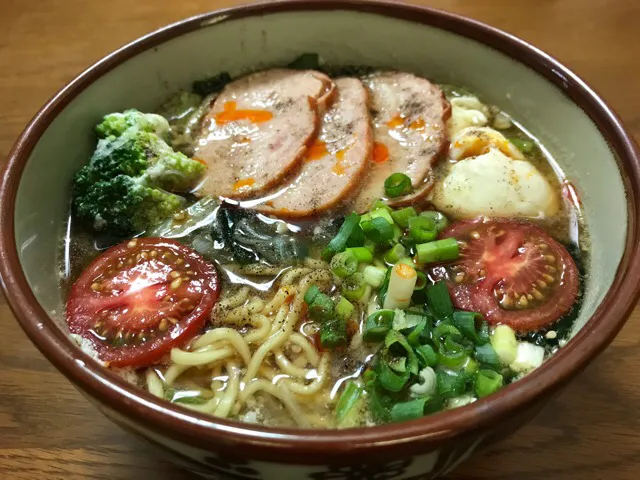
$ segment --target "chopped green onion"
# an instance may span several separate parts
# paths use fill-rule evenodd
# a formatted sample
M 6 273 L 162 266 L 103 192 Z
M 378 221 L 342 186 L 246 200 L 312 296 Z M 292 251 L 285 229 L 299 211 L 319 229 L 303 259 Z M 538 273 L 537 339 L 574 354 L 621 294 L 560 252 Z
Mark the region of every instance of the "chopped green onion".
M 386 210 L 390 213 L 393 211 L 391 207 L 385 203 L 382 199 L 378 199 L 376 200 L 375 200 L 371 208 L 371 210 L 385 209 Z
M 427 279 L 426 275 L 422 272 L 420 271 L 416 271 L 418 277 L 416 283 L 416 287 L 415 285 L 414 290 L 419 291 L 417 290 L 422 290 L 426 287 L 427 283 Z
M 307 305 L 311 305 L 316 297 L 320 292 L 319 288 L 315 285 L 311 285 L 308 289 L 304 296 L 304 300 Z
M 410 177 L 402 173 L 394 173 L 387 178 L 384 183 L 385 194 L 390 198 L 393 198 L 409 194 L 413 191 Z
M 426 211 L 420 213 L 420 216 L 431 219 L 435 224 L 437 231 L 440 232 L 448 226 L 449 222 L 446 216 L 440 212 L 436 211 Z
M 368 265 L 363 272 L 365 282 L 373 287 L 379 287 L 382 283 L 386 274 L 386 270 L 380 267 Z
M 424 368 L 428 366 L 431 367 L 435 366 L 437 363 L 437 355 L 434 350 L 432 346 L 428 345 L 421 345 L 415 349 L 415 353 L 419 361 L 420 366 Z
M 479 365 L 477 361 L 470 357 L 469 357 L 467 361 L 463 366 L 463 370 L 466 376 L 469 378 L 473 377 L 479 369 Z
M 365 244 L 366 238 L 359 224 L 354 226 L 354 227 L 347 241 L 347 247 L 360 247 Z
M 348 320 L 352 315 L 356 307 L 346 299 L 341 296 L 335 306 L 335 313 L 337 317 L 343 320 Z
M 359 263 L 370 263 L 373 261 L 373 257 L 372 253 L 368 248 L 364 247 L 355 247 L 351 248 L 347 248 L 344 252 L 349 252 L 353 254 Z
M 426 289 L 428 304 L 436 318 L 443 319 L 451 315 L 454 311 L 448 289 L 444 281 L 441 281 L 427 286 Z
M 347 326 L 346 321 L 338 318 L 333 318 L 322 322 L 320 329 L 320 342 L 322 347 L 332 349 L 347 344 Z
M 418 374 L 419 368 L 418 360 L 413 349 L 409 344 L 405 336 L 394 330 L 390 330 L 385 337 L 385 348 L 383 355 L 390 353 L 403 356 L 407 358 L 407 370 L 414 375 Z
M 379 288 L 378 293 L 378 303 L 381 307 L 383 306 L 387 296 L 390 279 L 392 270 L 393 267 L 389 267 L 386 271 L 385 276 L 382 283 Z
M 463 311 L 455 311 L 452 316 L 452 322 L 464 336 L 478 345 L 486 344 L 489 340 L 488 333 L 488 327 L 482 316 L 478 313 Z M 480 325 L 477 329 L 476 325 Z
M 393 227 L 393 236 L 391 240 L 391 242 L 395 243 L 399 243 L 403 236 L 403 231 L 398 225 L 394 224 Z
M 322 253 L 323 259 L 327 260 L 337 253 L 342 252 L 345 248 L 349 239 L 360 220 L 360 216 L 355 213 L 351 213 L 345 217 L 344 221 L 336 236 L 330 242 Z
M 407 339 L 410 345 L 416 347 L 420 346 L 421 341 L 422 333 L 427 326 L 427 319 L 423 317 L 407 335 Z
M 535 145 L 532 141 L 528 140 L 524 140 L 517 138 L 512 138 L 508 140 L 524 154 L 529 154 L 534 151 Z
M 405 256 L 406 250 L 401 244 L 395 244 L 392 248 L 385 253 L 383 258 L 384 258 L 385 263 L 390 264 L 388 265 L 393 265 L 399 261 L 399 260 Z
M 401 373 L 397 373 L 391 369 L 385 360 L 382 359 L 378 361 L 377 368 L 377 379 L 381 386 L 385 389 L 392 392 L 399 392 L 403 389 L 410 377 L 410 373 L 407 371 Z
M 346 278 L 342 285 L 342 295 L 346 298 L 351 301 L 356 301 L 361 299 L 364 294 L 366 289 L 366 285 L 362 273 L 357 272 Z
M 377 217 L 370 220 L 365 221 L 360 225 L 366 237 L 370 240 L 376 243 L 384 242 L 393 239 L 394 231 L 392 224 L 383 218 Z
M 333 316 L 334 308 L 334 304 L 331 298 L 325 294 L 321 293 L 317 293 L 312 303 L 308 308 L 308 316 L 312 319 L 316 321 L 324 321 L 329 320 Z
M 396 224 L 403 228 L 407 228 L 409 224 L 409 218 L 417 216 L 416 210 L 412 207 L 407 207 L 399 210 L 393 211 L 390 214 Z
M 351 275 L 357 271 L 358 267 L 358 261 L 356 257 L 352 252 L 345 251 L 335 255 L 331 260 L 330 267 L 333 273 L 337 276 L 342 278 L 347 277 Z
M 476 359 L 483 365 L 489 366 L 498 370 L 501 366 L 500 359 L 491 344 L 488 343 L 484 345 L 480 345 L 476 346 Z
M 336 406 L 336 419 L 338 424 L 340 424 L 347 418 L 347 414 L 356 406 L 363 392 L 363 387 L 352 381 L 347 381 L 345 388 L 340 396 Z
M 503 365 L 509 365 L 515 361 L 518 349 L 518 342 L 514 330 L 507 325 L 498 325 L 493 331 L 491 338 L 491 344 Z
M 423 397 L 417 399 L 405 402 L 397 403 L 393 406 L 390 415 L 392 422 L 399 422 L 411 420 L 423 417 L 425 413 L 425 405 L 431 399 L 428 397 Z
M 375 218 L 382 218 L 386 220 L 389 224 L 393 225 L 394 222 L 390 213 L 391 210 L 387 207 L 388 208 L 379 208 L 375 209 L 368 213 L 361 216 L 360 224 L 364 223 L 363 222 L 372 220 Z
M 437 379 L 438 393 L 444 398 L 450 398 L 460 396 L 465 390 L 465 376 L 461 373 L 443 369 L 436 371 Z
M 474 390 L 477 396 L 480 398 L 490 395 L 498 391 L 503 385 L 503 376 L 491 370 L 480 370 L 477 374 L 474 384 Z
M 391 328 L 395 314 L 394 310 L 378 310 L 369 315 L 365 321 L 363 332 L 363 339 L 368 342 L 375 342 L 382 341 Z
M 456 260 L 459 255 L 459 246 L 457 240 L 454 238 L 448 238 L 440 240 L 416 245 L 416 256 L 418 263 L 423 264 Z
M 435 222 L 428 218 L 420 216 L 410 217 L 408 221 L 408 234 L 411 240 L 415 243 L 430 242 L 436 239 L 438 235 Z

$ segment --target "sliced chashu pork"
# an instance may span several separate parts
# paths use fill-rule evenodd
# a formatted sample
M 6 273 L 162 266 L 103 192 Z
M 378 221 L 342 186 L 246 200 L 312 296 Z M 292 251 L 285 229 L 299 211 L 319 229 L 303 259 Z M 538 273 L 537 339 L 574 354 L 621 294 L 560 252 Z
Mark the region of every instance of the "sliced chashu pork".
M 278 184 L 286 175 L 299 166 L 309 146 L 315 138 L 322 114 L 332 101 L 335 91 L 335 86 L 332 80 L 321 72 L 280 69 L 271 69 L 243 77 L 227 85 L 214 102 L 209 113 L 205 117 L 201 134 L 198 138 L 194 156 L 207 164 L 208 169 L 198 194 L 237 198 L 243 198 L 255 196 Z
M 307 153 L 300 171 L 292 177 L 289 183 L 281 189 L 268 196 L 268 200 L 257 208 L 260 212 L 288 217 L 300 217 L 314 215 L 333 207 L 352 194 L 370 162 L 373 146 L 373 133 L 370 119 L 368 94 L 361 81 L 354 78 L 343 78 L 336 80 L 337 92 L 335 101 L 324 115 L 317 140 Z
M 364 82 L 369 91 L 373 115 L 375 149 L 370 171 L 354 203 L 354 209 L 359 212 L 367 211 L 375 200 L 384 197 L 384 181 L 390 175 L 397 172 L 404 173 L 410 177 L 414 190 L 413 194 L 405 198 L 393 199 L 389 202 L 392 206 L 398 206 L 413 202 L 426 197 L 432 186 L 432 166 L 447 146 L 446 122 L 450 115 L 450 107 L 439 87 L 420 77 L 407 73 L 390 71 L 378 73 L 366 78 Z

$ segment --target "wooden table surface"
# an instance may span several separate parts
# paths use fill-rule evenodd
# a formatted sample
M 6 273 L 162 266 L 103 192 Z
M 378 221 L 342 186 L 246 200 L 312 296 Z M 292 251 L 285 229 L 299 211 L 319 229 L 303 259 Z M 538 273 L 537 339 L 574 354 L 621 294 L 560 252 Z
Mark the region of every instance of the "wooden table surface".
M 146 445 L 106 420 L 43 358 L 17 326 L 4 298 L 0 298 L 0 479 L 180 479 L 188 476 L 154 456 Z M 531 424 L 484 455 L 467 462 L 451 479 L 505 479 L 612 480 L 640 478 L 640 311 L 639 307 L 613 345 Z M 241 2 L 226 0 L 108 0 L 1 0 L 0 13 L 0 161 L 4 161 L 14 140 L 37 109 L 59 88 L 81 70 L 114 49 L 150 31 L 184 17 Z M 638 30 L 640 2 L 633 0 L 413 0 L 420 3 L 457 12 L 491 24 L 515 34 L 554 55 L 589 82 L 616 109 L 636 137 L 640 141 L 640 34 Z

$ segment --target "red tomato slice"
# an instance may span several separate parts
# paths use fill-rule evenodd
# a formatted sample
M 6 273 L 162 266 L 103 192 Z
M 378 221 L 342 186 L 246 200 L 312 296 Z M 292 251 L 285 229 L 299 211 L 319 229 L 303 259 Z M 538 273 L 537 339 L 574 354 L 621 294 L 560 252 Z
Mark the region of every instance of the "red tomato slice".
M 215 267 L 189 248 L 173 240 L 154 238 L 134 239 L 109 249 L 92 262 L 84 271 L 72 287 L 66 306 L 66 317 L 71 332 L 90 340 L 97 352 L 99 358 L 109 365 L 120 367 L 129 366 L 140 367 L 155 363 L 172 348 L 183 344 L 199 332 L 218 298 L 219 288 L 218 276 Z
M 433 277 L 446 279 L 455 306 L 460 309 L 479 312 L 492 324 L 506 324 L 521 332 L 538 330 L 553 323 L 570 310 L 577 298 L 579 286 L 579 272 L 571 256 L 565 248 L 538 227 L 531 224 L 499 220 L 457 222 L 442 233 L 441 238 L 454 237 L 460 242 L 460 258 L 450 264 L 433 267 L 432 272 Z

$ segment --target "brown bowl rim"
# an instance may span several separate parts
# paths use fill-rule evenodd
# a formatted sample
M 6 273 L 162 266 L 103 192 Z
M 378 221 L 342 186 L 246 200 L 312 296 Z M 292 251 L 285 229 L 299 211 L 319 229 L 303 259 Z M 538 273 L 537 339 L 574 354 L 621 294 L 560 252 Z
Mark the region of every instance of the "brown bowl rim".
M 638 206 L 640 202 L 640 153 L 616 114 L 584 81 L 549 55 L 512 35 L 480 22 L 448 12 L 389 1 L 338 0 L 282 0 L 236 7 L 203 14 L 180 21 L 142 37 L 106 56 L 83 72 L 54 95 L 34 117 L 22 133 L 9 154 L 0 185 L 0 279 L 9 304 L 24 331 L 43 354 L 76 385 L 120 414 L 144 422 L 146 428 L 200 448 L 263 460 L 299 464 L 325 464 L 332 461 L 364 459 L 377 454 L 407 456 L 432 450 L 458 436 L 480 431 L 535 403 L 544 395 L 556 391 L 605 349 L 622 327 L 635 305 L 640 292 L 640 241 L 638 227 Z M 576 103 L 595 123 L 617 158 L 626 189 L 629 223 L 624 254 L 613 283 L 597 310 L 577 335 L 542 367 L 496 394 L 467 406 L 410 422 L 336 431 L 326 430 L 268 428 L 219 419 L 187 411 L 160 400 L 129 384 L 82 353 L 58 327 L 37 302 L 21 268 L 16 246 L 14 224 L 15 201 L 21 174 L 35 145 L 56 116 L 86 87 L 123 62 L 168 40 L 213 24 L 247 17 L 299 11 L 334 11 L 338 10 L 377 14 L 435 27 L 475 40 L 507 55 L 545 77 Z

